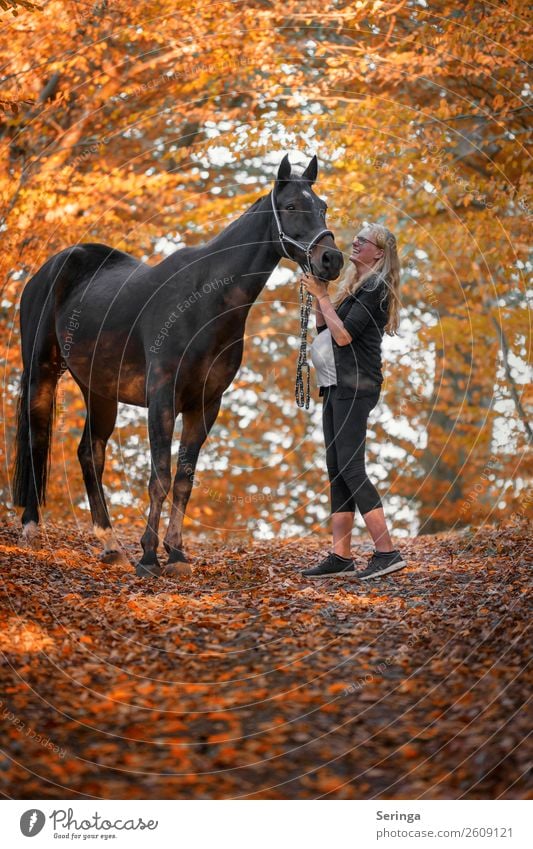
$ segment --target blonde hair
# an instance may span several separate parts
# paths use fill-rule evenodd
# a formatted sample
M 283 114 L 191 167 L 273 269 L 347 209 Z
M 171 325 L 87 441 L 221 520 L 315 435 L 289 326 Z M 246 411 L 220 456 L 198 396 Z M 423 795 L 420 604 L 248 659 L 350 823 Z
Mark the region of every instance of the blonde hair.
M 382 257 L 377 260 L 373 267 L 358 277 L 356 267 L 352 263 L 340 281 L 336 292 L 332 299 L 332 303 L 335 308 L 349 295 L 353 294 L 371 277 L 377 275 L 386 285 L 389 297 L 388 318 L 385 330 L 390 336 L 396 335 L 399 325 L 399 319 L 400 299 L 399 295 L 400 279 L 400 270 L 396 239 L 394 235 L 382 224 L 370 223 L 364 228 L 370 231 L 370 237 L 383 252 Z

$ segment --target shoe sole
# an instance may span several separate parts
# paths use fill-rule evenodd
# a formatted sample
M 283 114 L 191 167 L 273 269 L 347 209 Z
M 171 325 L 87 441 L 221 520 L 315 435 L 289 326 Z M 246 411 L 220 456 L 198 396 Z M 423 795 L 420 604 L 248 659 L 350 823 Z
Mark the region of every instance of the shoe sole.
M 371 575 L 364 576 L 360 575 L 358 576 L 360 580 L 369 580 L 386 575 L 405 568 L 408 564 L 404 561 L 400 561 L 385 568 L 379 571 L 380 572 L 375 572 Z
M 319 579 L 341 577 L 356 577 L 358 573 L 354 570 L 350 570 L 350 571 L 334 573 L 324 574 L 306 575 L 303 573 L 301 573 L 301 577 L 315 579 Z

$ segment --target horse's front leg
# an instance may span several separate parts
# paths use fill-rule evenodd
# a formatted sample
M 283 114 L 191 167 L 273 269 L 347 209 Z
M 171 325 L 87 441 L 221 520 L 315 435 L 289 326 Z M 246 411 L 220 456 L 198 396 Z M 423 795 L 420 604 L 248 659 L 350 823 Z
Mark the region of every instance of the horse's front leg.
M 164 545 L 168 555 L 168 561 L 164 569 L 164 574 L 173 576 L 191 574 L 192 570 L 182 549 L 182 532 L 185 513 L 194 481 L 194 474 L 199 454 L 209 432 L 217 417 L 220 408 L 221 396 L 204 408 L 183 412 L 183 428 L 178 457 L 177 468 L 173 488 L 173 501 L 168 529 L 164 541 Z
M 141 540 L 143 554 L 136 566 L 136 573 L 138 577 L 159 576 L 161 571 L 157 557 L 157 550 L 159 542 L 158 532 L 162 506 L 170 487 L 171 479 L 171 445 L 175 421 L 174 396 L 160 395 L 150 400 L 148 416 L 149 437 L 151 456 L 151 475 L 149 485 L 150 509 L 146 528 Z

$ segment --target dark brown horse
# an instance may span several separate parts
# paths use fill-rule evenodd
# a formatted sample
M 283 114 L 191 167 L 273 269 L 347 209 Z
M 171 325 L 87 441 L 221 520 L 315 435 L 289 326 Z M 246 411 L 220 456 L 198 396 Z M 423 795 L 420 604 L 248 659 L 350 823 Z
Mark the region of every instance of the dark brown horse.
M 123 558 L 111 527 L 102 484 L 106 445 L 115 425 L 118 401 L 147 408 L 151 456 L 150 511 L 142 541 L 143 554 L 136 566 L 137 576 L 185 574 L 191 571 L 182 548 L 182 526 L 200 450 L 217 417 L 223 392 L 229 386 L 241 364 L 246 317 L 282 255 L 288 256 L 324 279 L 336 279 L 344 261 L 331 232 L 325 229 L 325 203 L 311 190 L 317 175 L 317 160 L 314 156 L 301 176 L 292 175 L 287 155 L 281 162 L 273 189 L 212 240 L 198 247 L 180 249 L 153 267 L 121 251 L 99 244 L 81 244 L 65 249 L 48 260 L 25 286 L 20 307 L 23 371 L 20 396 L 14 488 L 15 503 L 25 508 L 22 517 L 24 537 L 31 537 L 37 529 L 40 503 L 44 503 L 53 421 L 55 391 L 60 374 L 67 368 L 83 392 L 88 414 L 78 452 L 96 534 L 104 541 L 103 562 L 118 562 Z M 169 560 L 162 571 L 157 558 L 160 513 L 171 484 L 171 444 L 176 417 L 181 411 L 183 424 L 170 520 L 164 544 Z

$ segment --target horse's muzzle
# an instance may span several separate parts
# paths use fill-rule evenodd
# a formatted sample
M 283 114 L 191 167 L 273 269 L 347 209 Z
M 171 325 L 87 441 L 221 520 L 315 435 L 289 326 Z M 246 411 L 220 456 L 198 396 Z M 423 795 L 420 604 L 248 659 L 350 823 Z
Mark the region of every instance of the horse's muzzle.
M 330 281 L 336 279 L 339 275 L 344 263 L 342 252 L 333 244 L 328 245 L 320 242 L 313 250 L 312 255 L 312 265 L 315 275 L 323 279 Z M 329 238 L 327 241 L 333 241 Z

